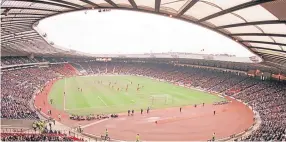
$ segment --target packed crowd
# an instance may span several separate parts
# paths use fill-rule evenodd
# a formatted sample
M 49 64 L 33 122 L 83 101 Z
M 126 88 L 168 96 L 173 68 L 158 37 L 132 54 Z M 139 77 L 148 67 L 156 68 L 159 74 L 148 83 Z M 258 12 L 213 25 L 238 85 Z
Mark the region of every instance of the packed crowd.
M 250 136 L 244 138 L 244 140 L 257 141 L 268 141 L 272 140 L 277 141 L 281 141 L 286 140 L 286 103 L 286 83 L 268 82 L 258 82 L 258 83 L 247 89 L 234 96 L 236 98 L 240 99 L 248 104 L 258 111 L 262 120 L 262 124 L 258 130 L 253 132 Z
M 20 57 L 3 57 L 5 58 L 1 58 L 1 66 L 14 65 L 24 64 L 33 63 L 43 62 L 47 61 L 43 58 L 38 57 L 36 58 Z
M 188 59 L 190 60 L 185 60 L 179 61 L 183 64 L 195 65 L 211 67 L 228 69 L 235 70 L 247 71 L 252 70 L 263 70 L 261 71 L 276 73 L 276 74 L 280 72 L 280 70 L 271 67 L 265 64 L 246 63 L 232 62 L 222 61 L 210 60 L 192 59 Z M 1 66 L 9 65 L 22 64 L 30 63 L 45 62 L 55 63 L 62 62 L 82 62 L 95 61 L 95 59 L 93 58 L 77 58 L 57 57 L 37 57 L 33 58 L 23 57 L 1 57 Z M 147 59 L 149 63 L 150 62 L 156 62 L 161 59 Z M 164 59 L 164 61 L 171 62 L 172 62 L 172 59 Z M 129 59 L 124 59 L 127 60 Z
M 16 133 L 1 133 L 1 141 L 78 141 L 78 139 L 75 140 L 73 137 L 70 137 L 63 134 L 51 134 L 53 133 L 47 134 L 30 134 L 20 133 L 22 134 Z
M 181 85 L 194 87 L 213 92 L 224 93 L 246 102 L 258 111 L 262 120 L 262 126 L 248 137 L 244 138 L 246 140 L 260 140 L 264 141 L 273 140 L 285 140 L 286 128 L 285 130 L 286 122 L 286 95 L 286 86 L 285 82 L 269 81 L 263 81 L 243 75 L 222 70 L 207 69 L 184 66 L 176 66 L 169 64 L 147 63 L 138 62 L 136 63 L 112 62 L 77 62 L 78 66 L 73 66 L 69 64 L 62 64 L 52 65 L 47 68 L 27 68 L 2 72 L 1 85 L 1 118 L 23 119 L 37 119 L 38 117 L 34 111 L 30 109 L 28 102 L 32 97 L 34 91 L 40 88 L 48 81 L 56 77 L 60 74 L 65 76 L 70 75 L 75 75 L 77 71 L 73 68 L 79 68 L 86 71 L 86 74 L 103 74 L 107 73 L 139 75 L 151 77 Z M 1 61 L 1 63 L 7 64 L 12 61 Z M 16 64 L 21 62 L 15 61 L 12 62 Z M 91 114 L 88 118 L 94 118 Z M 48 61 L 54 59 L 47 59 Z
M 219 101 L 221 102 L 216 102 L 212 104 L 214 105 L 221 105 L 229 103 L 229 101 Z
M 109 116 L 105 114 L 102 114 L 98 115 L 100 114 L 94 115 L 96 114 L 90 114 L 85 116 L 79 115 L 75 115 L 73 114 L 68 117 L 72 120 L 84 121 L 82 120 L 97 120 L 109 118 Z M 114 115 L 116 114 L 112 114 L 112 116 Z
M 272 80 L 266 81 L 262 81 L 253 77 L 249 77 L 245 75 L 240 75 L 233 73 L 223 71 L 200 69 L 202 68 L 194 68 L 179 66 L 176 67 L 171 65 L 163 64 L 149 64 L 131 63 L 123 65 L 120 63 L 95 63 L 91 64 L 85 63 L 84 67 L 88 67 L 89 70 L 93 70 L 93 73 L 100 73 L 106 69 L 108 73 L 111 68 L 113 73 L 126 74 L 141 75 L 164 80 L 178 84 L 195 87 L 213 92 L 217 92 L 232 96 L 247 103 L 260 113 L 262 121 L 261 127 L 243 140 L 260 141 L 265 141 L 274 140 L 279 141 L 286 140 L 286 83 Z M 221 103 L 227 103 L 226 101 Z
M 22 131 L 17 131 L 13 133 L 9 132 L 1 132 L 1 141 L 83 141 L 83 139 L 78 138 L 73 135 L 70 134 L 70 132 L 66 134 L 61 132 L 62 131 L 54 130 L 53 131 L 52 121 L 50 120 L 35 120 L 33 124 L 33 129 L 34 129 L 32 133 L 28 131 Z M 54 123 L 53 123 L 54 125 L 56 124 Z
M 75 73 L 66 69 L 65 65 L 58 65 L 55 67 L 53 66 L 49 68 L 48 67 L 38 68 L 28 68 L 18 69 L 7 71 L 2 71 L 1 78 L 1 118 L 16 119 L 38 119 L 36 112 L 30 108 L 29 103 L 35 91 L 40 90 L 46 82 L 51 80 L 55 78 L 62 73 L 65 75 Z
M 47 68 L 26 68 L 28 69 L 15 70 L 2 72 L 1 81 L 1 100 L 2 98 L 1 105 L 1 118 L 18 119 L 23 119 L 21 118 L 30 119 L 38 119 L 38 117 L 35 111 L 30 109 L 29 102 L 30 101 L 35 90 L 41 87 L 48 81 L 56 77 L 53 71 Z

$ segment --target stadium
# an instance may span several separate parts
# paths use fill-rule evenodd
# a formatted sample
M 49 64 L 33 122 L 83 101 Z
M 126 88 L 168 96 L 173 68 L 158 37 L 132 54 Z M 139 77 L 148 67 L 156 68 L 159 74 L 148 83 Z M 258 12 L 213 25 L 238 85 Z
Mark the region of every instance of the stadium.
M 286 0 L 247 0 L 231 1 L 209 0 L 1 0 L 1 141 L 149 141 L 286 141 L 286 14 Z M 92 29 L 87 25 L 72 27 L 81 22 L 98 28 Z M 191 27 L 191 32 L 187 29 L 190 25 L 204 30 L 202 32 Z M 91 38 L 84 35 L 89 32 L 97 35 Z M 74 28 L 74 35 L 70 31 L 65 26 Z M 164 21 L 157 25 L 154 21 L 158 19 Z M 147 35 L 141 35 L 147 29 L 151 29 Z M 146 28 L 132 25 L 142 23 Z M 184 23 L 172 28 L 173 23 Z M 123 18 L 126 13 L 134 15 Z M 118 21 L 107 21 L 108 17 Z M 108 49 L 107 45 L 118 46 Z M 85 20 L 96 19 L 94 23 Z M 232 48 L 235 44 L 240 50 Z M 59 23 L 47 23 L 48 20 Z M 149 21 L 143 19 L 153 17 Z M 211 32 L 211 36 L 203 35 Z M 215 38 L 216 35 L 224 39 Z M 195 47 L 200 45 L 209 47 Z M 222 52 L 225 48 L 228 52 Z M 229 40 L 232 44 L 228 45 Z

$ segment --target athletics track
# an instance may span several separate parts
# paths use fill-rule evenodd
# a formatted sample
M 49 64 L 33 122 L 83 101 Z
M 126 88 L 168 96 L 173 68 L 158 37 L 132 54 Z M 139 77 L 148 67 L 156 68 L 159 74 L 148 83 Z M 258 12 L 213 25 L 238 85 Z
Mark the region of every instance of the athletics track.
M 84 132 L 97 136 L 103 134 L 106 128 L 108 128 L 110 137 L 113 139 L 128 140 L 135 140 L 136 133 L 140 134 L 140 139 L 144 141 L 179 141 L 202 140 L 209 140 L 215 131 L 217 139 L 224 138 L 244 131 L 254 123 L 253 116 L 253 112 L 246 106 L 240 102 L 230 98 L 226 98 L 232 101 L 231 103 L 220 105 L 207 105 L 203 106 L 199 105 L 196 108 L 192 106 L 184 107 L 183 106 L 182 113 L 179 112 L 179 108 L 169 108 L 165 109 L 151 110 L 149 114 L 146 114 L 146 112 L 142 115 L 137 111 L 134 116 L 128 116 L 125 114 L 119 114 L 119 118 L 112 119 L 108 119 L 105 121 L 98 122 L 98 120 L 88 121 L 82 121 L 70 120 L 68 115 L 65 111 L 54 108 L 48 103 L 48 95 L 54 82 L 52 81 L 46 85 L 41 93 L 36 96 L 35 101 L 35 105 L 37 108 L 41 108 L 42 112 L 47 114 L 48 109 L 52 111 L 51 117 L 57 119 L 59 113 L 62 118 L 61 123 L 71 127 L 84 126 Z M 216 111 L 216 115 L 212 115 L 214 110 Z M 157 124 L 154 122 L 157 121 Z

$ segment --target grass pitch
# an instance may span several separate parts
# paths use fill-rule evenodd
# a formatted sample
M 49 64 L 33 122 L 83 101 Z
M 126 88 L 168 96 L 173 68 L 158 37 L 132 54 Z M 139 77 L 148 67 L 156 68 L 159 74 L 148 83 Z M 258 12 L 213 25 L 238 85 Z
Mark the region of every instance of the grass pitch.
M 164 108 L 178 106 L 182 106 L 206 103 L 204 104 L 212 103 L 224 100 L 223 98 L 203 92 L 186 88 L 144 77 L 134 76 L 89 76 L 85 77 L 74 77 L 58 80 L 53 86 L 48 98 L 53 100 L 53 106 L 59 109 L 67 111 L 68 113 L 82 115 L 93 113 L 94 114 L 127 112 L 128 109 L 140 110 L 141 108 L 145 110 L 149 107 L 153 109 Z

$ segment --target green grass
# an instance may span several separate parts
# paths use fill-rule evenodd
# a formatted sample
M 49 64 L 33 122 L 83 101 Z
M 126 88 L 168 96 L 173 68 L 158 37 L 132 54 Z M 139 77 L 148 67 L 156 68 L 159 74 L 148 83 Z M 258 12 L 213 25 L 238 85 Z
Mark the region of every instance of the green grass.
M 53 106 L 58 109 L 65 110 L 69 113 L 83 115 L 93 113 L 97 114 L 104 113 L 114 113 L 125 112 L 129 109 L 138 110 L 142 108 L 145 109 L 150 106 L 153 109 L 197 104 L 206 103 L 206 104 L 224 100 L 223 98 L 203 92 L 182 87 L 174 85 L 169 83 L 157 81 L 149 78 L 134 76 L 91 76 L 87 77 L 73 77 L 59 80 L 54 84 L 48 98 L 54 100 Z M 64 104 L 64 99 L 63 95 L 64 89 L 66 93 L 65 102 L 65 107 Z M 137 91 L 138 84 L 144 87 Z M 113 84 L 114 88 L 109 86 L 109 82 Z M 127 85 L 128 84 L 128 91 L 125 90 Z M 117 88 L 123 89 L 118 92 Z M 102 84 L 97 82 L 102 80 Z M 82 92 L 77 89 L 82 88 Z M 155 99 L 152 99 L 152 95 Z

